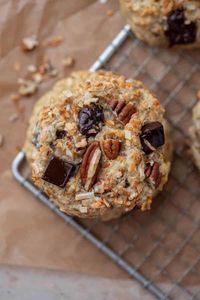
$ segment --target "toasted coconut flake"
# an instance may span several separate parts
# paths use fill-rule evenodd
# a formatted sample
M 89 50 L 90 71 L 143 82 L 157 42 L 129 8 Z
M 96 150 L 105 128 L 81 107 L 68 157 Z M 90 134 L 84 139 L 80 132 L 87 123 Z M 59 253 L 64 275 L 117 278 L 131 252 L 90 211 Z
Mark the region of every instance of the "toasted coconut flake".
M 124 132 L 125 134 L 125 138 L 128 140 L 132 140 L 132 134 L 129 130 L 125 130 Z
M 82 213 L 87 213 L 88 210 L 87 207 L 84 207 L 80 206 L 79 211 Z
M 94 192 L 84 192 L 82 193 L 76 194 L 75 199 L 76 200 L 78 201 L 83 200 L 90 199 L 94 199 L 95 195 L 94 197 Z

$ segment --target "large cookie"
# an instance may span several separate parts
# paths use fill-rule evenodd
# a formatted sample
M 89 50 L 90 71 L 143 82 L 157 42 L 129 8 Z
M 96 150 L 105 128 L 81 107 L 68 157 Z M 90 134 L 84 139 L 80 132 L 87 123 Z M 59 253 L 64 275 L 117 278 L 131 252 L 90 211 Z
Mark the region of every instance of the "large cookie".
M 131 26 L 133 31 L 138 38 L 154 46 L 173 47 L 175 46 L 187 48 L 200 47 L 200 1 L 198 0 L 147 0 L 120 0 L 122 10 L 127 17 L 128 21 Z
M 39 100 L 35 107 L 28 131 L 25 146 L 25 151 L 31 167 L 33 182 L 47 194 L 51 200 L 57 204 L 61 210 L 71 215 L 82 217 L 99 217 L 105 220 L 117 217 L 137 206 L 143 210 L 150 209 L 152 199 L 163 187 L 167 180 L 170 168 L 171 147 L 167 123 L 163 117 L 164 111 L 158 99 L 147 90 L 141 82 L 124 78 L 107 71 L 101 71 L 94 73 L 84 71 L 74 73 L 68 78 L 57 83 L 53 89 Z

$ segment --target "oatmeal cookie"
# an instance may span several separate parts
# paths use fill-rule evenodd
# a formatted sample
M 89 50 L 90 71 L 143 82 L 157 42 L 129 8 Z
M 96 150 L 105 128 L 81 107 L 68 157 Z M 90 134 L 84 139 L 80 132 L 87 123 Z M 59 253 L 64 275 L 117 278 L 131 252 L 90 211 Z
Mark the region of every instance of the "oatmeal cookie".
M 93 73 L 84 71 L 73 73 L 70 77 L 57 83 L 53 89 L 37 102 L 28 128 L 27 137 L 24 149 L 32 171 L 32 181 L 47 194 L 52 201 L 56 203 L 61 210 L 71 215 L 90 218 L 97 217 L 106 220 L 117 217 L 137 206 L 144 210 L 150 209 L 153 197 L 162 189 L 167 180 L 170 168 L 171 145 L 169 135 L 169 129 L 163 115 L 164 111 L 159 101 L 141 82 L 125 78 L 107 71 L 100 71 Z
M 127 17 L 130 25 L 133 31 L 138 38 L 153 46 L 172 47 L 194 48 L 200 46 L 200 0 L 126 0 L 120 0 L 122 10 Z
M 199 169 L 200 171 L 200 100 L 196 105 L 193 110 L 193 125 L 190 129 L 190 133 L 191 143 L 190 142 L 191 151 L 194 161 L 194 162 Z

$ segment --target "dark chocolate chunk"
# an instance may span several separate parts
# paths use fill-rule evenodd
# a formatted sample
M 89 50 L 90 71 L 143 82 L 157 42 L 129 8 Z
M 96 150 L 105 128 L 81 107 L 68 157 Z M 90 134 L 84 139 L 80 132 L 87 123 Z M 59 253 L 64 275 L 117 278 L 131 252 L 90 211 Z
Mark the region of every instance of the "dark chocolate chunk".
M 127 178 L 125 180 L 124 187 L 126 188 L 130 186 L 130 184 Z
M 74 175 L 76 168 L 77 167 L 73 164 L 62 160 L 56 157 L 53 157 L 49 162 L 46 169 L 44 174 L 42 178 L 44 180 L 59 187 L 64 188 L 66 184 L 70 177 Z
M 169 13 L 167 21 L 167 31 L 166 29 L 165 34 L 169 39 L 170 43 L 170 47 L 176 44 L 183 44 L 194 43 L 196 39 L 197 27 L 195 22 L 192 22 L 188 23 L 186 18 L 185 15 L 184 9 L 177 9 Z
M 103 108 L 100 105 L 93 103 L 89 106 L 84 107 L 80 110 L 79 117 L 79 129 L 81 133 L 82 134 L 87 136 L 87 137 L 96 135 L 99 131 L 100 129 L 100 125 L 104 120 Z
M 162 124 L 159 122 L 153 122 L 147 124 L 142 127 L 142 132 L 140 136 L 140 139 L 143 151 L 147 154 L 149 154 L 152 152 L 154 151 L 152 150 L 161 146 L 165 143 L 164 129 Z
M 63 130 L 57 130 L 56 133 L 56 139 L 61 139 L 65 138 L 65 137 L 67 133 L 67 131 Z

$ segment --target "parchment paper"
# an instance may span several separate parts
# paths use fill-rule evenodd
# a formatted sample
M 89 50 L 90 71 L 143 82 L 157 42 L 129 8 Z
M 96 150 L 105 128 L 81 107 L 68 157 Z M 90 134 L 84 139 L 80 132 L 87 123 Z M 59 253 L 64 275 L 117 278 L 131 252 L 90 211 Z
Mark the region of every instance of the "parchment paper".
M 12 177 L 10 171 L 11 163 L 17 152 L 23 145 L 27 123 L 34 102 L 46 91 L 51 87 L 54 81 L 70 72 L 70 68 L 64 72 L 60 62 L 65 56 L 69 55 L 76 59 L 75 69 L 88 68 L 95 60 L 107 44 L 115 35 L 125 22 L 120 15 L 116 1 L 111 1 L 104 5 L 97 1 L 90 0 L 66 1 L 36 0 L 28 1 L 24 0 L 6 1 L 0 0 L 0 56 L 0 91 L 1 95 L 0 102 L 1 106 L 0 113 L 0 132 L 4 137 L 4 143 L 0 150 L 0 263 L 4 264 L 37 267 L 70 271 L 85 272 L 89 274 L 105 274 L 112 277 L 124 276 L 123 272 L 87 242 L 76 232 L 65 224 L 19 185 Z M 31 97 L 20 100 L 20 108 L 25 109 L 22 115 L 18 111 L 10 98 L 11 94 L 17 91 L 17 79 L 27 73 L 26 69 L 28 64 L 38 64 L 44 54 L 48 55 L 53 63 L 60 71 L 58 78 L 50 80 L 43 84 L 38 93 Z M 20 49 L 21 38 L 32 35 L 37 35 L 39 42 L 56 35 L 64 36 L 64 42 L 57 47 L 39 48 L 30 53 L 25 53 Z M 22 67 L 19 72 L 14 71 L 13 66 L 18 61 Z M 14 122 L 8 121 L 14 114 L 19 114 L 19 119 Z M 107 16 L 107 9 L 112 9 L 115 14 L 111 17 Z
M 52 83 L 76 69 L 88 68 L 126 22 L 119 11 L 117 0 L 108 0 L 106 4 L 102 4 L 98 1 L 92 0 L 60 0 L 56 1 L 50 0 L 0 0 L 0 116 L 0 133 L 4 138 L 4 142 L 0 150 L 0 265 L 0 279 L 5 279 L 3 264 L 15 267 L 23 267 L 23 274 L 27 274 L 24 267 L 49 269 L 60 272 L 86 274 L 86 289 L 96 281 L 101 281 L 99 291 L 104 288 L 105 282 L 100 279 L 106 277 L 111 279 L 106 285 L 119 286 L 121 281 L 115 282 L 116 279 L 124 280 L 129 277 L 105 256 L 98 251 L 88 242 L 40 203 L 29 193 L 22 188 L 12 177 L 10 169 L 12 160 L 23 145 L 27 124 L 34 102 L 54 84 Z M 48 56 L 53 64 L 59 71 L 58 77 L 49 80 L 41 85 L 39 91 L 33 97 L 21 99 L 17 106 L 11 99 L 11 94 L 15 93 L 18 87 L 17 82 L 18 78 L 24 77 L 27 72 L 27 65 L 32 64 L 38 65 L 44 55 Z M 21 38 L 32 35 L 36 35 L 40 43 L 53 36 L 60 35 L 64 38 L 63 43 L 57 47 L 39 48 L 30 53 L 23 53 L 20 47 Z M 130 293 L 135 292 L 134 299 L 150 299 L 147 293 L 135 281 L 130 281 L 125 284 L 123 280 L 122 290 L 131 286 Z M 20 271 L 14 274 L 19 277 L 20 284 L 12 283 L 14 288 L 28 289 L 29 285 L 26 281 L 26 275 L 21 275 Z M 76 62 L 74 68 L 63 69 L 61 62 L 66 55 L 74 58 Z M 13 66 L 20 64 L 20 71 L 15 71 Z M 59 277 L 53 277 L 52 281 L 60 282 Z M 38 270 L 34 273 L 34 279 L 38 277 Z M 13 273 L 12 267 L 6 276 Z M 120 299 L 130 299 L 122 295 Z M 88 280 L 91 275 L 95 281 Z M 78 284 L 82 285 L 82 280 L 78 280 Z M 9 281 L 4 284 L 9 288 Z M 38 286 L 37 279 L 34 285 Z M 51 278 L 48 272 L 47 278 Z

